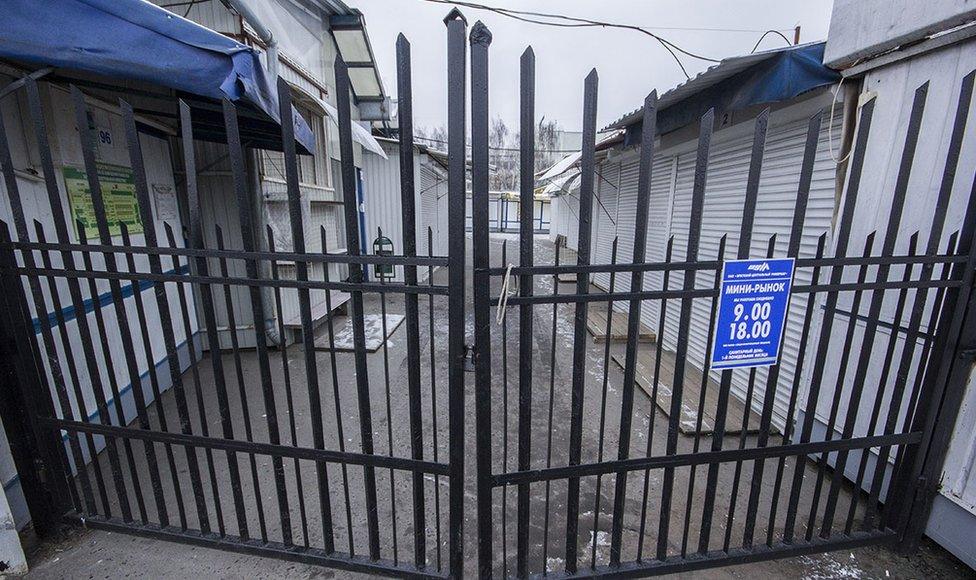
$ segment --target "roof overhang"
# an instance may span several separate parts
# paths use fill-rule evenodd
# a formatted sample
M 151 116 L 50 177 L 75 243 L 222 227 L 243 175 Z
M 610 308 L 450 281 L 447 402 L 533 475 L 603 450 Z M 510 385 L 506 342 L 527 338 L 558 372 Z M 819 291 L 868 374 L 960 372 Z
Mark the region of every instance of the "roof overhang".
M 360 11 L 352 9 L 349 14 L 339 14 L 331 16 L 329 20 L 331 30 L 341 56 L 348 68 L 350 83 L 363 120 L 390 120 L 390 100 L 385 94 L 381 78 L 379 74 L 367 32 L 364 18 Z

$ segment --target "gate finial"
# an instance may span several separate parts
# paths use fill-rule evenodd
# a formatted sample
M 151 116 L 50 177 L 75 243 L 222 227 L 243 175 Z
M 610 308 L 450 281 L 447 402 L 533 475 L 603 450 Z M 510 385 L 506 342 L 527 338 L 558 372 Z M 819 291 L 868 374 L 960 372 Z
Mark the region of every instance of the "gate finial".
M 469 36 L 469 40 L 472 45 L 479 44 L 487 46 L 491 44 L 492 38 L 492 34 L 488 28 L 483 22 L 479 20 L 475 23 L 470 32 Z
M 443 20 L 445 24 L 449 24 L 452 20 L 458 20 L 462 21 L 466 28 L 468 23 L 462 12 L 455 6 L 444 18 Z

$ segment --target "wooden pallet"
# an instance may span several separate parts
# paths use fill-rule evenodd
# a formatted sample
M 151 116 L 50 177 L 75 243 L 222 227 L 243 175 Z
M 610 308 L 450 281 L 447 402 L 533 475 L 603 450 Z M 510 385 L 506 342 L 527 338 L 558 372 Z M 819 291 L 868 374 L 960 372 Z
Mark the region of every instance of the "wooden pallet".
M 681 417 L 678 423 L 679 430 L 682 434 L 693 435 L 696 431 L 702 382 L 702 371 L 692 364 L 686 364 L 681 407 Z M 661 354 L 661 376 L 658 384 L 656 404 L 666 416 L 670 416 L 675 357 L 675 353 L 664 349 Z M 656 354 L 656 348 L 638 349 L 635 381 L 649 397 L 653 396 L 654 363 Z M 708 435 L 714 430 L 715 420 L 720 384 L 710 377 L 707 382 L 704 412 L 699 433 Z M 745 404 L 731 393 L 729 397 L 726 425 L 726 434 L 738 434 L 742 432 Z M 748 416 L 747 433 L 755 433 L 759 431 L 760 415 L 751 409 Z M 611 359 L 623 369 L 625 364 L 625 354 L 614 354 Z M 771 433 L 775 434 L 779 431 L 771 425 Z

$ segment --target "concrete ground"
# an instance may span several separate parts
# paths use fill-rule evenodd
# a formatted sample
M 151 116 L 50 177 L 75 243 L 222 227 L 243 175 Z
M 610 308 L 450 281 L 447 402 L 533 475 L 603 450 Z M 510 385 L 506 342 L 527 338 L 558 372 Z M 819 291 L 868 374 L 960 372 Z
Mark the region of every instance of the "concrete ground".
M 30 555 L 32 575 L 40 578 L 195 577 L 352 577 L 342 571 L 102 531 L 74 529 L 61 541 L 42 544 Z M 566 465 L 568 454 L 573 306 L 558 307 L 554 341 L 552 306 L 534 307 L 531 466 L 545 467 L 550 432 L 553 466 Z M 864 578 L 970 577 L 973 572 L 928 541 L 917 556 L 901 557 L 879 546 L 684 574 L 705 578 L 747 577 Z M 246 508 L 242 515 L 250 537 L 280 541 L 283 536 L 272 459 L 238 455 L 239 481 L 234 481 L 227 454 L 198 455 L 211 525 L 216 528 L 218 503 L 227 534 L 240 534 L 231 489 L 240 488 Z M 409 412 L 406 379 L 406 325 L 400 326 L 383 349 L 369 355 L 371 412 L 375 453 L 409 457 Z M 433 458 L 435 433 L 439 461 L 447 457 L 447 297 L 435 298 L 431 328 L 427 298 L 422 296 L 420 314 L 425 459 Z M 622 374 L 614 362 L 605 367 L 604 346 L 588 341 L 581 453 L 585 464 L 603 458 L 616 456 Z M 517 445 L 518 309 L 511 308 L 505 326 L 492 325 L 494 473 L 514 470 Z M 326 448 L 359 451 L 361 438 L 353 354 L 338 352 L 334 366 L 329 352 L 316 352 Z M 533 572 L 564 567 L 567 482 L 530 485 L 529 566 Z M 292 419 L 298 446 L 312 446 L 312 421 L 302 348 L 291 346 L 283 368 L 280 352 L 273 351 L 270 359 L 282 444 L 291 444 Z M 413 561 L 412 487 L 410 474 L 376 469 L 380 542 L 383 559 Z M 328 473 L 336 549 L 362 554 L 367 548 L 363 468 L 329 465 Z M 628 476 L 623 559 L 634 559 L 642 542 L 645 558 L 654 557 L 660 520 L 663 473 L 656 469 L 647 475 L 648 498 L 643 502 L 644 472 Z M 614 481 L 610 475 L 597 484 L 596 477 L 582 478 L 578 544 L 581 567 L 607 562 Z M 322 546 L 322 522 L 314 464 L 285 459 L 283 477 L 294 542 Z M 253 352 L 241 352 L 242 382 L 238 382 L 233 353 L 222 354 L 236 439 L 248 437 L 239 389 L 245 390 L 253 441 L 268 442 L 268 426 L 257 357 Z M 692 486 L 690 468 L 675 470 L 674 500 L 668 514 L 668 554 L 681 553 L 687 513 L 689 552 L 697 546 L 705 486 L 705 469 L 698 469 Z M 710 549 L 721 549 L 727 530 L 732 546 L 741 545 L 753 465 L 743 463 L 732 519 L 728 520 L 737 464 L 726 464 L 719 470 Z M 465 476 L 465 576 L 474 576 L 476 560 L 474 460 L 475 456 L 473 378 L 469 373 L 466 392 Z M 427 562 L 430 567 L 447 558 L 447 479 L 425 476 Z M 495 573 L 515 573 L 515 489 L 495 492 Z M 668 418 L 637 390 L 631 456 L 645 455 L 652 427 L 651 454 L 664 454 Z M 221 424 L 210 359 L 198 364 L 204 417 L 211 436 L 220 436 Z M 171 523 L 179 526 L 181 513 L 165 446 L 155 445 L 162 492 Z M 768 460 L 762 481 L 757 523 L 757 544 L 765 541 L 778 461 Z M 188 527 L 199 526 L 184 449 L 172 449 Z M 149 521 L 159 522 L 143 445 L 132 445 Z M 805 533 L 817 469 L 805 462 L 797 534 Z M 493 264 L 502 264 L 502 244 L 507 242 L 507 261 L 517 261 L 517 237 L 497 236 L 492 239 Z M 186 373 L 192 432 L 202 432 L 193 373 Z M 166 412 L 171 426 L 179 423 L 174 394 L 170 390 L 152 412 Z M 788 484 L 783 484 L 774 525 L 774 540 L 780 538 L 788 497 Z M 552 262 L 552 246 L 543 238 L 535 240 L 536 264 Z M 837 510 L 841 521 L 846 517 L 852 494 L 845 489 Z M 541 276 L 536 282 L 536 293 L 552 292 L 552 279 Z M 692 451 L 695 437 L 680 435 L 678 453 Z M 388 312 L 403 313 L 402 298 L 389 296 Z M 367 298 L 366 313 L 380 313 L 380 300 L 375 295 Z M 743 444 L 737 435 L 725 439 L 725 449 Z M 605 418 L 601 412 L 604 372 L 607 378 Z M 549 356 L 555 345 L 555 376 L 550 376 Z M 109 488 L 113 513 L 118 513 L 117 494 Z M 548 422 L 550 380 L 554 422 Z M 435 273 L 436 283 L 446 283 L 446 271 Z M 470 293 L 467 332 L 473 331 Z M 130 498 L 135 492 L 133 480 L 125 475 Z M 574 284 L 560 284 L 561 293 L 573 292 Z M 432 378 L 430 361 L 432 336 L 435 361 Z M 792 458 L 784 464 L 788 476 L 795 463 Z M 109 474 L 109 463 L 102 453 L 102 469 Z M 623 345 L 612 345 L 611 353 L 622 352 Z M 700 445 L 711 445 L 711 437 L 703 437 Z M 213 482 L 221 499 L 214 503 Z

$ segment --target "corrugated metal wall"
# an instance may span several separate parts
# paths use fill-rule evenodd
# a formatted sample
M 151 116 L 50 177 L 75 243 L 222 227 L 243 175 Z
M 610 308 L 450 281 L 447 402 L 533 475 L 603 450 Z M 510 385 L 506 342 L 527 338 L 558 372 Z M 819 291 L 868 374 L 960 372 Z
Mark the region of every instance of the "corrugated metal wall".
M 807 103 L 772 113 L 760 187 L 752 250 L 752 256 L 764 256 L 768 236 L 778 234 L 778 252 L 784 253 L 788 241 L 808 118 L 815 110 Z M 701 232 L 700 260 L 715 259 L 721 237 L 728 235 L 726 258 L 735 257 L 752 142 L 752 124 L 748 122 L 715 133 L 712 144 Z M 694 140 L 655 154 L 650 192 L 646 255 L 649 262 L 663 261 L 668 237 L 674 235 L 673 261 L 683 260 L 686 251 L 695 160 Z M 611 202 L 617 215 L 615 233 L 618 237 L 618 262 L 631 261 L 635 223 L 639 159 L 636 151 L 630 151 L 597 165 L 602 174 L 619 175 L 620 193 L 608 204 L 607 189 L 599 186 L 603 180 L 597 176 L 597 190 L 609 210 Z M 801 249 L 801 256 L 813 256 L 818 236 L 830 229 L 834 203 L 834 165 L 827 150 L 827 130 L 825 122 L 818 151 Z M 799 338 L 799 324 L 789 324 L 784 337 L 782 365 L 773 421 L 780 427 L 784 421 L 789 392 L 782 386 L 792 384 Z M 689 329 L 689 359 L 699 367 L 703 364 L 711 303 L 696 299 Z M 595 234 L 594 263 L 609 263 L 612 239 L 606 215 L 595 202 L 594 213 L 599 212 L 599 235 Z M 665 348 L 673 350 L 676 346 L 678 330 L 678 300 L 670 300 L 663 339 Z M 657 332 L 660 301 L 647 301 L 642 306 L 642 322 Z M 748 372 L 736 372 L 732 392 L 744 399 Z M 648 290 L 662 289 L 663 272 L 645 274 L 644 288 Z M 805 304 L 805 296 L 795 296 L 791 304 L 791 320 L 800 320 Z M 754 400 L 761 401 L 766 370 L 761 368 Z M 629 273 L 617 275 L 616 290 L 629 289 Z M 697 288 L 712 287 L 713 277 L 705 274 L 698 276 Z M 595 274 L 594 281 L 605 288 L 609 274 Z M 681 281 L 680 275 L 671 274 L 670 288 L 677 288 Z M 840 109 L 835 114 L 835 139 L 839 134 Z M 798 272 L 797 283 L 804 283 L 810 272 Z M 627 304 L 620 302 L 614 306 L 625 312 Z M 570 231 L 579 225 L 574 219 Z
M 0 104 L 8 134 L 18 187 L 28 225 L 36 220 L 42 223 L 47 241 L 55 241 L 55 227 L 43 178 L 24 170 L 42 171 L 30 120 L 19 95 L 4 99 Z M 83 344 L 91 344 L 97 360 L 123 361 L 125 345 L 113 336 L 109 339 L 110 353 L 104 353 L 97 335 L 94 312 L 95 304 L 99 302 L 108 332 L 118 324 L 107 280 L 97 281 L 95 295 L 90 292 L 88 282 L 82 279 L 79 285 L 83 301 L 83 313 L 97 340 L 82 340 L 66 279 L 58 277 L 55 281 L 65 320 L 69 346 L 74 357 L 83 397 L 90 414 L 96 408 L 92 381 L 86 365 Z M 168 389 L 171 385 L 162 333 L 155 331 L 160 326 L 158 306 L 150 291 L 153 285 L 138 286 L 122 281 L 129 326 L 132 331 L 132 343 L 143 382 L 152 363 L 158 374 L 160 389 Z M 84 170 L 71 99 L 65 90 L 42 83 L 40 87 L 62 206 L 68 219 L 72 219 L 62 171 L 65 166 Z M 169 195 L 156 196 L 155 190 L 176 191 L 168 141 L 141 133 L 140 142 L 156 221 L 153 225 L 161 246 L 168 243 L 161 215 L 173 228 L 178 247 L 183 245 L 182 223 Z M 92 100 L 89 104 L 93 120 L 100 129 L 110 133 L 111 140 L 100 143 L 97 154 L 98 161 L 130 168 L 122 120 L 113 105 Z M 12 459 L 4 443 L 0 448 L 0 475 L 18 525 L 22 528 L 29 520 Z M 109 373 L 114 373 L 126 418 L 135 417 L 131 378 L 124 364 L 109 365 L 99 364 L 100 378 L 111 408 L 114 401 L 110 389 Z M 180 357 L 185 361 L 187 340 L 198 333 L 194 301 L 188 289 L 186 293 L 191 321 L 190 338 L 181 324 L 179 289 L 173 284 L 166 284 L 166 291 L 175 325 L 173 330 Z M 26 293 L 38 333 L 41 317 L 54 320 L 53 302 L 46 284 L 41 284 L 46 305 L 38 311 L 30 292 Z M 8 192 L 0 182 L 0 220 L 13 224 Z M 146 324 L 140 324 L 134 301 L 136 292 L 144 299 Z M 145 272 L 149 270 L 147 256 L 135 256 L 137 271 Z M 151 362 L 146 357 L 142 328 L 153 330 L 147 334 L 152 354 Z M 92 255 L 92 268 L 104 270 L 104 256 Z M 56 348 L 63 353 L 65 346 L 56 327 L 54 334 Z M 75 226 L 68 225 L 69 241 L 77 243 L 78 237 Z M 130 242 L 136 245 L 144 244 L 144 235 L 134 232 Z M 62 267 L 61 256 L 51 252 L 50 257 L 54 268 Z M 162 269 L 167 272 L 173 268 L 171 258 L 162 257 Z M 153 393 L 142 385 L 137 386 L 151 402 Z M 119 258 L 119 271 L 129 270 L 125 258 Z M 84 268 L 80 256 L 76 256 L 76 266 Z M 69 388 L 68 397 L 74 403 L 74 390 Z M 50 386 L 54 384 L 46 367 Z
M 933 210 L 943 174 L 948 144 L 963 76 L 976 68 L 976 42 L 969 40 L 940 50 L 909 59 L 869 72 L 863 81 L 877 96 L 852 229 L 851 248 L 860 253 L 865 237 L 872 231 L 879 231 L 874 253 L 881 243 L 888 220 L 890 200 L 896 179 L 914 92 L 923 82 L 929 82 L 924 114 L 908 187 L 908 193 L 895 251 L 898 255 L 906 253 L 911 234 L 919 230 L 921 246 L 928 242 Z M 976 377 L 972 377 L 958 417 L 942 474 L 937 502 L 946 502 L 934 512 L 927 533 L 973 566 L 976 558 L 972 549 L 972 531 L 976 525 Z M 976 127 L 976 109 L 971 107 L 940 248 L 944 250 L 948 236 L 961 228 L 976 171 L 976 141 L 972 127 Z M 838 314 L 833 327 L 831 344 L 839 346 L 829 352 L 825 363 L 826 373 L 817 410 L 817 419 L 823 429 L 835 390 L 836 375 L 849 318 Z M 869 366 L 854 432 L 856 436 L 865 436 L 874 405 L 883 364 Z M 880 316 L 882 323 L 892 321 L 897 293 L 888 292 Z M 890 330 L 878 328 L 873 357 L 888 346 Z M 851 308 L 851 293 L 843 293 L 837 307 L 848 312 Z M 926 333 L 932 301 L 931 291 L 921 330 Z M 899 335 L 894 357 L 898 361 L 904 348 L 904 340 Z M 856 332 L 851 348 L 857 352 L 861 349 L 861 332 Z M 840 386 L 849 392 L 852 373 L 841 379 Z M 888 279 L 900 279 L 904 269 L 893 268 Z M 861 304 L 861 314 L 867 314 L 869 300 L 866 294 Z M 912 311 L 915 292 L 909 295 L 905 312 Z M 895 373 L 891 373 L 885 392 L 890 394 Z M 842 400 L 839 416 L 847 414 L 846 400 Z M 899 424 L 907 410 L 903 403 Z M 915 348 L 914 359 L 918 360 L 920 348 Z M 860 320 L 855 323 L 860 330 L 865 324 Z M 853 462 L 848 461 L 848 477 Z
M 394 254 L 403 255 L 403 239 L 399 152 L 397 144 L 383 141 L 382 146 L 387 155 L 387 160 L 370 152 L 363 152 L 363 180 L 368 247 L 368 251 L 372 253 L 372 244 L 378 235 L 378 228 L 382 229 L 383 235 L 391 239 L 394 245 Z M 417 251 L 420 256 L 428 253 L 428 226 L 434 229 L 435 250 L 442 245 L 446 251 L 446 232 L 438 227 L 438 213 L 437 196 L 442 190 L 446 193 L 446 183 L 442 184 L 435 170 L 425 166 L 432 163 L 427 155 L 417 152 L 414 156 L 416 231 Z M 401 267 L 397 267 L 392 281 L 403 282 L 403 272 Z M 423 280 L 426 276 L 426 269 L 421 268 L 417 275 Z

